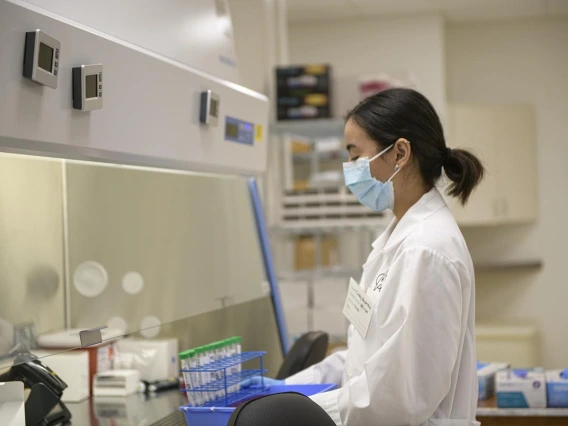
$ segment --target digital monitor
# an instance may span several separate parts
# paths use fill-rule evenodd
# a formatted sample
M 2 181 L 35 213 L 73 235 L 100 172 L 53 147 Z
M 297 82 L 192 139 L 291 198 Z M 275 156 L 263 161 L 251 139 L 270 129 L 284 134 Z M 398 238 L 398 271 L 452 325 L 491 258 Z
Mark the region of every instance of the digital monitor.
M 226 125 L 225 133 L 226 137 L 234 139 L 238 139 L 239 135 L 239 128 L 238 124 L 227 122 Z
M 85 79 L 86 80 L 86 84 L 85 91 L 86 98 L 95 98 L 97 97 L 98 89 L 98 75 L 96 74 L 90 74 L 92 75 L 87 75 Z
M 53 70 L 53 61 L 54 49 L 45 44 L 40 42 L 39 45 L 38 62 L 38 66 L 44 70 L 51 73 Z

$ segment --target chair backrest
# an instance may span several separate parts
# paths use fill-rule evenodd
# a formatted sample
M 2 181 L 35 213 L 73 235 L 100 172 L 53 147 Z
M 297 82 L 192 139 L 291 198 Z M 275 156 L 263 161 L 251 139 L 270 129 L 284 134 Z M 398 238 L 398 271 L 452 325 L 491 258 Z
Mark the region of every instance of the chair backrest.
M 294 344 L 286 356 L 283 363 L 280 368 L 276 378 L 280 380 L 284 379 L 302 370 L 323 360 L 327 354 L 329 337 L 328 334 L 320 331 L 313 331 L 302 335 Z
M 244 403 L 235 409 L 226 426 L 335 426 L 335 423 L 321 407 L 304 395 L 290 392 L 270 395 L 258 398 Z

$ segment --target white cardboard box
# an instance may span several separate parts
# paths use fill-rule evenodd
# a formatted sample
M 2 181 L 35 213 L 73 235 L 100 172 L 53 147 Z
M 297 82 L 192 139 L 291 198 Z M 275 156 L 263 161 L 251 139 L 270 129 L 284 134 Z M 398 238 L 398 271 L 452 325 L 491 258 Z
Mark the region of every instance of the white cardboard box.
M 33 350 L 34 354 L 42 359 L 42 361 L 56 373 L 68 386 L 63 392 L 62 401 L 66 403 L 71 403 L 80 402 L 86 399 L 90 396 L 89 378 L 89 353 L 85 351 L 74 351 L 63 353 L 54 353 L 49 351 L 39 350 Z
M 568 408 L 568 378 L 565 370 L 546 371 L 547 391 L 547 406 L 550 408 Z
M 20 382 L 10 382 L 4 383 L 0 382 L 0 425 L 7 426 L 26 426 L 25 411 L 24 383 Z
M 499 408 L 546 408 L 547 404 L 545 372 L 541 369 L 527 370 L 520 370 L 508 369 L 497 372 L 496 381 L 497 404 Z
M 158 339 L 154 340 L 148 339 L 127 338 L 119 341 L 115 345 L 116 351 L 114 363 L 114 369 L 135 369 L 139 371 L 142 380 L 149 382 L 161 381 L 174 379 L 179 376 L 178 347 L 178 340 L 173 338 L 167 339 Z

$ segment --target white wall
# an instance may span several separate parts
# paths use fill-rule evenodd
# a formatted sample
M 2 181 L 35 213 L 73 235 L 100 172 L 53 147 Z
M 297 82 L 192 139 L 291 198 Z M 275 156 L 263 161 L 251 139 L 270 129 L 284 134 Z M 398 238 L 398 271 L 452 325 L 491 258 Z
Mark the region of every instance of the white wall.
M 444 25 L 441 16 L 414 16 L 405 18 L 333 21 L 311 24 L 300 24 L 288 26 L 290 58 L 291 64 L 327 63 L 332 65 L 334 85 L 334 115 L 339 117 L 344 115 L 358 102 L 358 78 L 363 75 L 376 74 L 383 72 L 404 77 L 409 73 L 414 73 L 419 89 L 431 100 L 441 115 L 445 113 L 445 97 Z
M 537 325 L 541 333 L 541 360 L 546 368 L 566 367 L 568 363 L 568 335 L 566 329 L 568 290 L 565 242 L 568 238 L 568 195 L 566 188 L 568 181 L 568 145 L 567 141 L 568 121 L 568 19 L 547 20 L 469 25 L 448 28 L 446 34 L 447 56 L 448 98 L 449 102 L 482 103 L 531 103 L 535 107 L 537 119 L 537 157 L 540 218 L 535 226 L 466 230 L 465 234 L 474 258 L 493 260 L 500 259 L 541 258 L 545 265 L 541 271 L 479 275 L 477 289 L 477 309 L 478 321 L 488 322 L 529 323 Z
M 263 0 L 230 0 L 229 3 L 233 26 L 233 32 L 237 62 L 239 70 L 239 83 L 258 92 L 268 94 L 268 85 L 266 80 L 267 42 L 264 25 L 265 11 Z

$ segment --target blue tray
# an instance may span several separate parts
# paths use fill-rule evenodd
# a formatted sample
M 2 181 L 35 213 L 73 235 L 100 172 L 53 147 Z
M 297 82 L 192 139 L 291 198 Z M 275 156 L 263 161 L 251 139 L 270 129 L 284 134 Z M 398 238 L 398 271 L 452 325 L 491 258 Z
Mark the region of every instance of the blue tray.
M 199 407 L 183 406 L 179 408 L 184 414 L 188 426 L 226 426 L 230 417 L 236 407 Z M 257 393 L 251 394 L 251 398 L 286 392 L 296 392 L 304 395 L 309 396 L 335 389 L 337 385 L 331 384 L 317 384 L 313 385 L 293 385 L 271 386 L 264 390 Z M 246 398 L 239 401 L 246 401 Z

